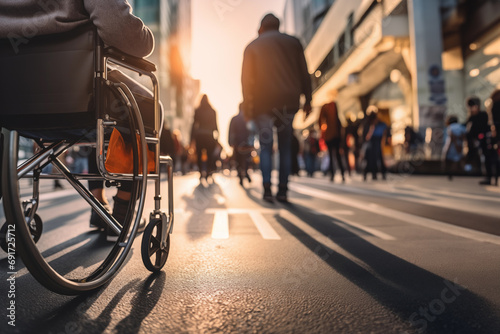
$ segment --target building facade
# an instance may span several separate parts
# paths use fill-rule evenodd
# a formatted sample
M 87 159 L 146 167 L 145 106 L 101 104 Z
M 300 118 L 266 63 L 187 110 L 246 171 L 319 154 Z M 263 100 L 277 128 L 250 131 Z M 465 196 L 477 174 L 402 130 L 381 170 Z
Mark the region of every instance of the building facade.
M 313 103 L 315 110 L 312 117 L 304 122 L 298 116 L 294 124 L 297 129 L 310 126 L 322 105 L 332 100 L 334 95 L 342 118 L 362 118 L 370 106 L 376 106 L 391 125 L 393 153 L 397 161 L 403 159 L 404 130 L 407 125 L 420 133 L 425 140 L 425 160 L 439 159 L 443 142 L 444 121 L 447 115 L 454 114 L 463 122 L 468 118 L 464 102 L 467 96 L 478 96 L 487 106 L 487 99 L 494 89 L 500 87 L 500 1 L 494 0 L 337 0 L 333 1 L 297 0 L 288 0 L 284 11 L 284 26 L 287 31 L 300 37 L 304 44 L 306 57 L 313 82 Z

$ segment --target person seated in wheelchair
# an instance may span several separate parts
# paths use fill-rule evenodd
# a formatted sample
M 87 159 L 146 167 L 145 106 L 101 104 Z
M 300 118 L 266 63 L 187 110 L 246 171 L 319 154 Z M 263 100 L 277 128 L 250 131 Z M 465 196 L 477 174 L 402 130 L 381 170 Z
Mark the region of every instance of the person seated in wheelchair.
M 28 43 L 30 38 L 41 35 L 47 35 L 67 32 L 92 23 L 97 29 L 98 34 L 106 46 L 111 46 L 131 56 L 142 58 L 151 54 L 154 48 L 154 38 L 150 29 L 143 23 L 141 19 L 133 15 L 131 5 L 125 0 L 18 0 L 14 1 L 6 0 L 0 0 L 0 37 L 9 39 L 14 49 L 19 48 Z M 154 105 L 153 100 L 153 93 L 120 71 L 110 68 L 108 74 L 108 80 L 125 83 L 130 89 L 136 99 L 142 114 L 153 114 Z M 113 216 L 119 221 L 124 221 L 131 195 L 131 182 L 122 182 L 114 198 Z M 102 203 L 107 210 L 111 212 L 110 207 L 105 195 L 102 181 L 89 181 L 89 188 L 94 197 Z M 105 224 L 96 212 L 92 210 L 90 222 L 91 227 L 106 228 Z M 94 153 L 89 155 L 89 172 L 97 172 L 97 166 Z M 118 237 L 108 228 L 107 237 L 108 241 L 115 241 Z

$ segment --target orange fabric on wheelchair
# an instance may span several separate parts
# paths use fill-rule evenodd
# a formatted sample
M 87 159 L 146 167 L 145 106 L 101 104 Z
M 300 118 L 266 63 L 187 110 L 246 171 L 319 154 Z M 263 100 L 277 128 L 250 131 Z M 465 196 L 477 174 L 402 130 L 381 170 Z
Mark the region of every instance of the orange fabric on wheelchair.
M 117 129 L 113 129 L 110 139 L 106 157 L 105 166 L 108 172 L 112 173 L 129 174 L 133 173 L 133 152 L 132 145 L 126 142 L 121 134 Z M 148 161 L 147 165 L 148 173 L 151 173 L 155 171 L 155 153 L 148 148 L 147 157 Z M 139 173 L 142 173 L 142 154 L 139 135 L 136 135 L 137 142 L 139 149 Z

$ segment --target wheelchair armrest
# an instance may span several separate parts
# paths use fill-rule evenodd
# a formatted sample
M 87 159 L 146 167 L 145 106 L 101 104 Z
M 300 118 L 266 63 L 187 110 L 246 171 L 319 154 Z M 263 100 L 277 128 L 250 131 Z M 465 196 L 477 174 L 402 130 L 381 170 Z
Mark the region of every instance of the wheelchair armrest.
M 129 55 L 111 47 L 106 47 L 103 54 L 107 57 L 118 60 L 135 67 L 148 72 L 153 72 L 157 70 L 157 68 L 155 64 L 147 60 Z

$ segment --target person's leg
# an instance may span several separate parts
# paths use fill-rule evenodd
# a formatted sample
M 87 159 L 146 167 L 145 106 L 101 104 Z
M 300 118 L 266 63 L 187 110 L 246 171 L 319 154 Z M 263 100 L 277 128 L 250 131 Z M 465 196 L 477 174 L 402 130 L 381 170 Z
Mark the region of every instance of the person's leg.
M 334 160 L 333 162 L 334 156 L 334 145 L 332 141 L 331 140 L 327 142 L 326 142 L 328 150 L 329 159 L 329 163 L 330 181 L 332 181 L 333 183 L 335 173 Z
M 278 201 L 287 201 L 288 179 L 291 172 L 292 155 L 291 154 L 291 143 L 293 132 L 293 128 L 292 124 L 295 113 L 286 112 L 276 115 L 275 124 L 277 129 L 279 157 L 279 189 L 276 197 Z M 314 160 L 313 158 L 312 167 L 312 171 L 314 171 Z
M 207 147 L 206 145 L 207 152 L 207 176 L 211 176 L 216 170 L 216 163 L 217 159 L 215 155 L 216 142 L 214 141 L 212 137 L 208 137 L 210 138 L 207 138 Z
M 268 185 L 271 181 L 272 161 L 273 139 L 273 123 L 272 119 L 269 115 L 265 114 L 261 115 L 257 118 L 257 124 L 259 131 L 259 141 L 261 150 L 260 155 L 260 168 L 262 173 L 263 183 Z
M 345 181 L 345 170 L 343 165 L 342 158 L 340 152 L 340 138 L 336 138 L 333 142 L 333 147 L 335 148 L 336 160 L 339 168 L 341 172 L 342 180 Z
M 243 185 L 243 178 L 245 177 L 244 160 L 245 156 L 240 152 L 240 148 L 235 148 L 235 153 L 234 151 L 236 163 L 236 167 L 238 174 L 240 185 Z

